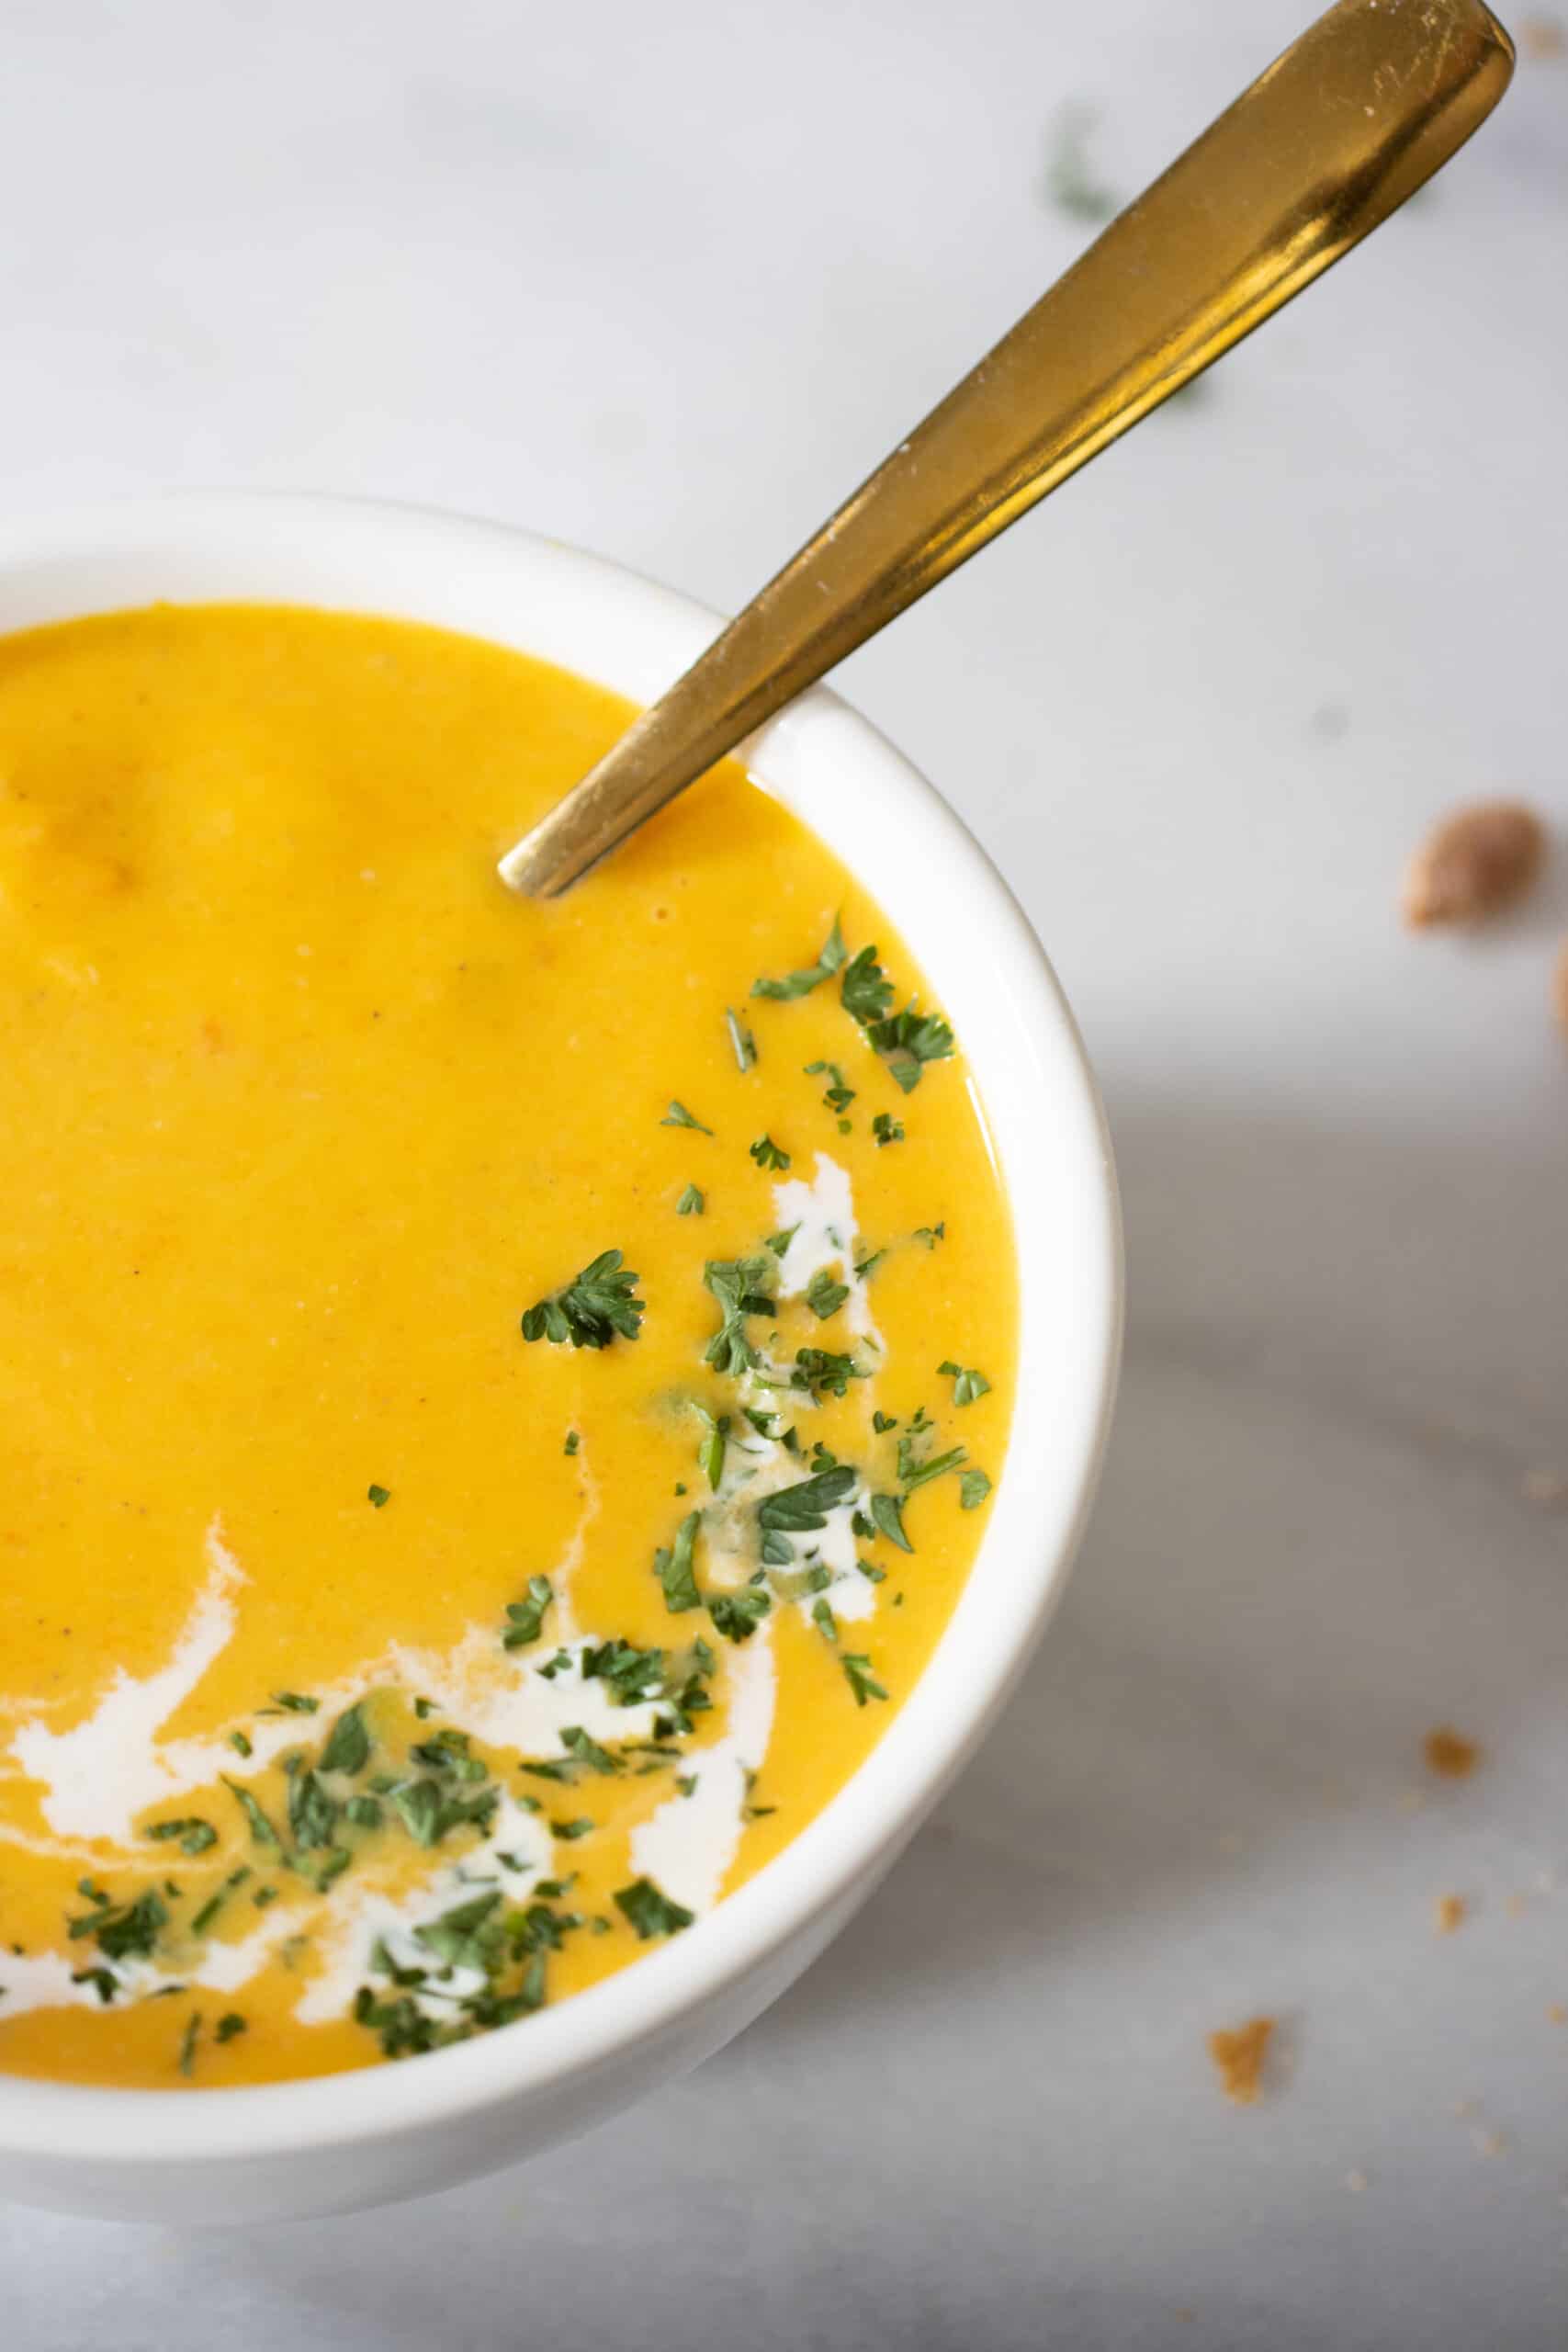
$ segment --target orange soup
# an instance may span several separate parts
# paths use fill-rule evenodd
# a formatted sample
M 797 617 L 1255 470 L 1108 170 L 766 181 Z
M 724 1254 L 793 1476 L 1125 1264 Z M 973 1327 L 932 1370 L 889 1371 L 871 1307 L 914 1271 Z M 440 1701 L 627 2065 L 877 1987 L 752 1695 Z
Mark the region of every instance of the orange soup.
M 958 1045 L 875 902 L 795 819 L 727 764 L 558 904 L 512 897 L 493 861 L 626 728 L 627 707 L 582 681 L 491 645 L 400 623 L 284 608 L 200 606 L 117 614 L 0 639 L 0 1111 L 8 1155 L 0 1232 L 0 2070 L 107 2085 L 198 2088 L 346 2070 L 512 2026 L 686 1931 L 800 1830 L 855 1770 L 929 1659 L 976 1549 L 1009 1429 L 1016 1334 L 1010 1221 Z

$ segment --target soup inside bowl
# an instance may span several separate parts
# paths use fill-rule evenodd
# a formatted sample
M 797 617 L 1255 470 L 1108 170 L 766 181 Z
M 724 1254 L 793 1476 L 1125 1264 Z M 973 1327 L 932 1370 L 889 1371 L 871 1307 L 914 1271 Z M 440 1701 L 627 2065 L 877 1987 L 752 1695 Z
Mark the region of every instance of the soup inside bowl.
M 829 695 L 812 696 L 692 793 L 558 906 L 508 898 L 493 857 L 588 765 L 704 639 L 705 616 L 589 559 L 475 526 L 321 503 L 214 500 L 81 519 L 0 574 L 0 978 L 17 1045 L 3 1080 L 18 1162 L 5 1231 L 11 1575 L 0 1710 L 0 2183 L 19 2195 L 175 2220 L 367 2201 L 528 2154 L 716 2045 L 803 1966 L 889 1861 L 998 1703 L 1066 1570 L 1105 1426 L 1118 1318 L 1113 1198 L 1091 1084 L 1038 950 L 992 873 L 927 786 Z

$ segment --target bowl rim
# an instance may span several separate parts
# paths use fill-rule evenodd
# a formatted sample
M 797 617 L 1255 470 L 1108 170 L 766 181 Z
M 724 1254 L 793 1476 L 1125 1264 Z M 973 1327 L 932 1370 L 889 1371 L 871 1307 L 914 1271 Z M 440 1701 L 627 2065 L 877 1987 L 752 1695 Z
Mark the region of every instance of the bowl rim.
M 1122 1320 L 1122 1235 L 1104 1110 L 1076 1025 L 1040 943 L 1001 875 L 936 789 L 885 737 L 828 688 L 816 687 L 759 732 L 742 752 L 757 781 L 797 811 L 859 875 L 877 808 L 897 808 L 899 823 L 877 835 L 897 872 L 874 893 L 910 944 L 963 1038 L 1014 1214 L 1021 1283 L 1018 1393 L 1005 1464 L 971 1576 L 923 1673 L 862 1766 L 783 1851 L 694 1928 L 535 2018 L 417 2059 L 343 2075 L 199 2092 L 107 2088 L 0 2074 L 0 2155 L 141 2170 L 349 2148 L 526 2100 L 606 2067 L 634 2045 L 661 2037 L 812 1928 L 890 1861 L 970 1756 L 1017 1681 L 1064 1587 L 1096 1487 L 1116 1389 Z M 0 632 L 155 601 L 293 603 L 431 622 L 508 644 L 647 702 L 724 626 L 716 612 L 619 564 L 510 526 L 421 507 L 312 493 L 213 490 L 113 500 L 14 524 L 0 537 Z

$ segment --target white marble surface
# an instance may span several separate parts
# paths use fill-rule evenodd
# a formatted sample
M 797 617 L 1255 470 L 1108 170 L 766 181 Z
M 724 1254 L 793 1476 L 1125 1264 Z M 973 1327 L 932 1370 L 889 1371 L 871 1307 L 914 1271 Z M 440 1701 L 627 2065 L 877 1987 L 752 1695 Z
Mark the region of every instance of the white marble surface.
M 1525 2346 L 1560 2343 L 1568 2267 L 1568 2036 L 1545 2012 L 1568 1996 L 1568 1521 L 1527 1498 L 1532 1470 L 1568 1470 L 1563 1383 L 1568 1056 L 1545 1011 L 1548 958 L 1568 918 L 1568 853 L 1537 909 L 1483 944 L 1408 941 L 1390 917 L 1399 862 L 1435 807 L 1501 786 L 1568 816 L 1562 702 L 1568 62 L 1530 63 L 1480 144 L 1366 252 L 850 667 L 845 688 L 936 777 L 1010 874 L 1060 967 L 1104 1076 L 1126 1183 L 1133 1298 L 1125 1394 L 1103 1499 L 1066 1611 L 1013 1710 L 938 1820 L 829 1959 L 737 2047 L 625 2123 L 535 2169 L 400 2212 L 199 2239 L 0 2213 L 0 2340 L 16 2350 L 480 2352 L 518 2343 L 780 2347 Z M 1080 235 L 1038 193 L 1046 125 L 1066 99 L 1103 104 L 1098 159 L 1123 187 L 1151 172 L 1296 28 L 1303 1 L 791 0 L 787 8 L 520 0 L 0 0 L 0 436 L 8 510 L 160 481 L 324 485 L 460 505 L 544 526 L 733 604 L 1069 257 Z M 1205 2030 L 1266 2007 L 1287 2019 L 1292 2078 L 1253 2113 L 1222 2103 L 1202 2054 Z M 1409 1810 L 1423 1729 L 1449 1718 L 1486 1743 L 1485 1772 Z M 1433 1936 L 1432 1899 L 1452 1888 L 1479 1905 L 1459 1935 Z

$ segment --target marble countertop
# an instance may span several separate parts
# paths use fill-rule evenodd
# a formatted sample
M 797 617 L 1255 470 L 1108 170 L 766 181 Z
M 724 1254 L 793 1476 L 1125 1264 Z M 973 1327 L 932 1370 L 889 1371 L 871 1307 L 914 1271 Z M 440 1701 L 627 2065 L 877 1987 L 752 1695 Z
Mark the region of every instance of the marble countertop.
M 1562 698 L 1568 57 L 1527 59 L 1501 116 L 1438 186 L 1297 307 L 846 668 L 843 688 L 941 784 L 1020 889 L 1074 1000 L 1106 1087 L 1125 1187 L 1132 1292 L 1125 1389 L 1102 1498 L 1066 1609 L 1005 1722 L 883 1891 L 819 1966 L 739 2044 L 619 2125 L 531 2169 L 393 2213 L 197 2237 L 0 2212 L 5 2343 L 17 2350 L 481 2352 L 515 2343 L 855 2347 L 1534 2346 L 1561 2341 L 1568 2248 L 1568 1532 L 1563 1300 L 1568 1260 L 1568 1047 L 1551 1026 L 1547 973 L 1568 917 L 1568 853 L 1522 916 L 1473 944 L 1402 934 L 1392 911 L 1401 862 L 1435 809 L 1499 789 L 1568 819 Z M 0 0 L 0 436 L 7 512 L 180 481 L 328 486 L 479 510 L 579 540 L 732 605 L 1070 258 L 1083 234 L 1041 192 L 1052 127 L 1068 105 L 1095 109 L 1093 167 L 1130 191 L 1299 28 L 1303 0 L 859 2 L 753 8 L 396 0 Z M 1219 2098 L 1203 2036 L 1259 2010 L 1282 2019 L 1282 2079 L 1252 2111 Z M 1423 1776 L 1421 1736 L 1443 1721 L 1483 1743 L 1484 1767 L 1463 1783 Z M 1455 1891 L 1473 1906 L 1457 1934 L 1434 1934 L 1434 1900 Z

